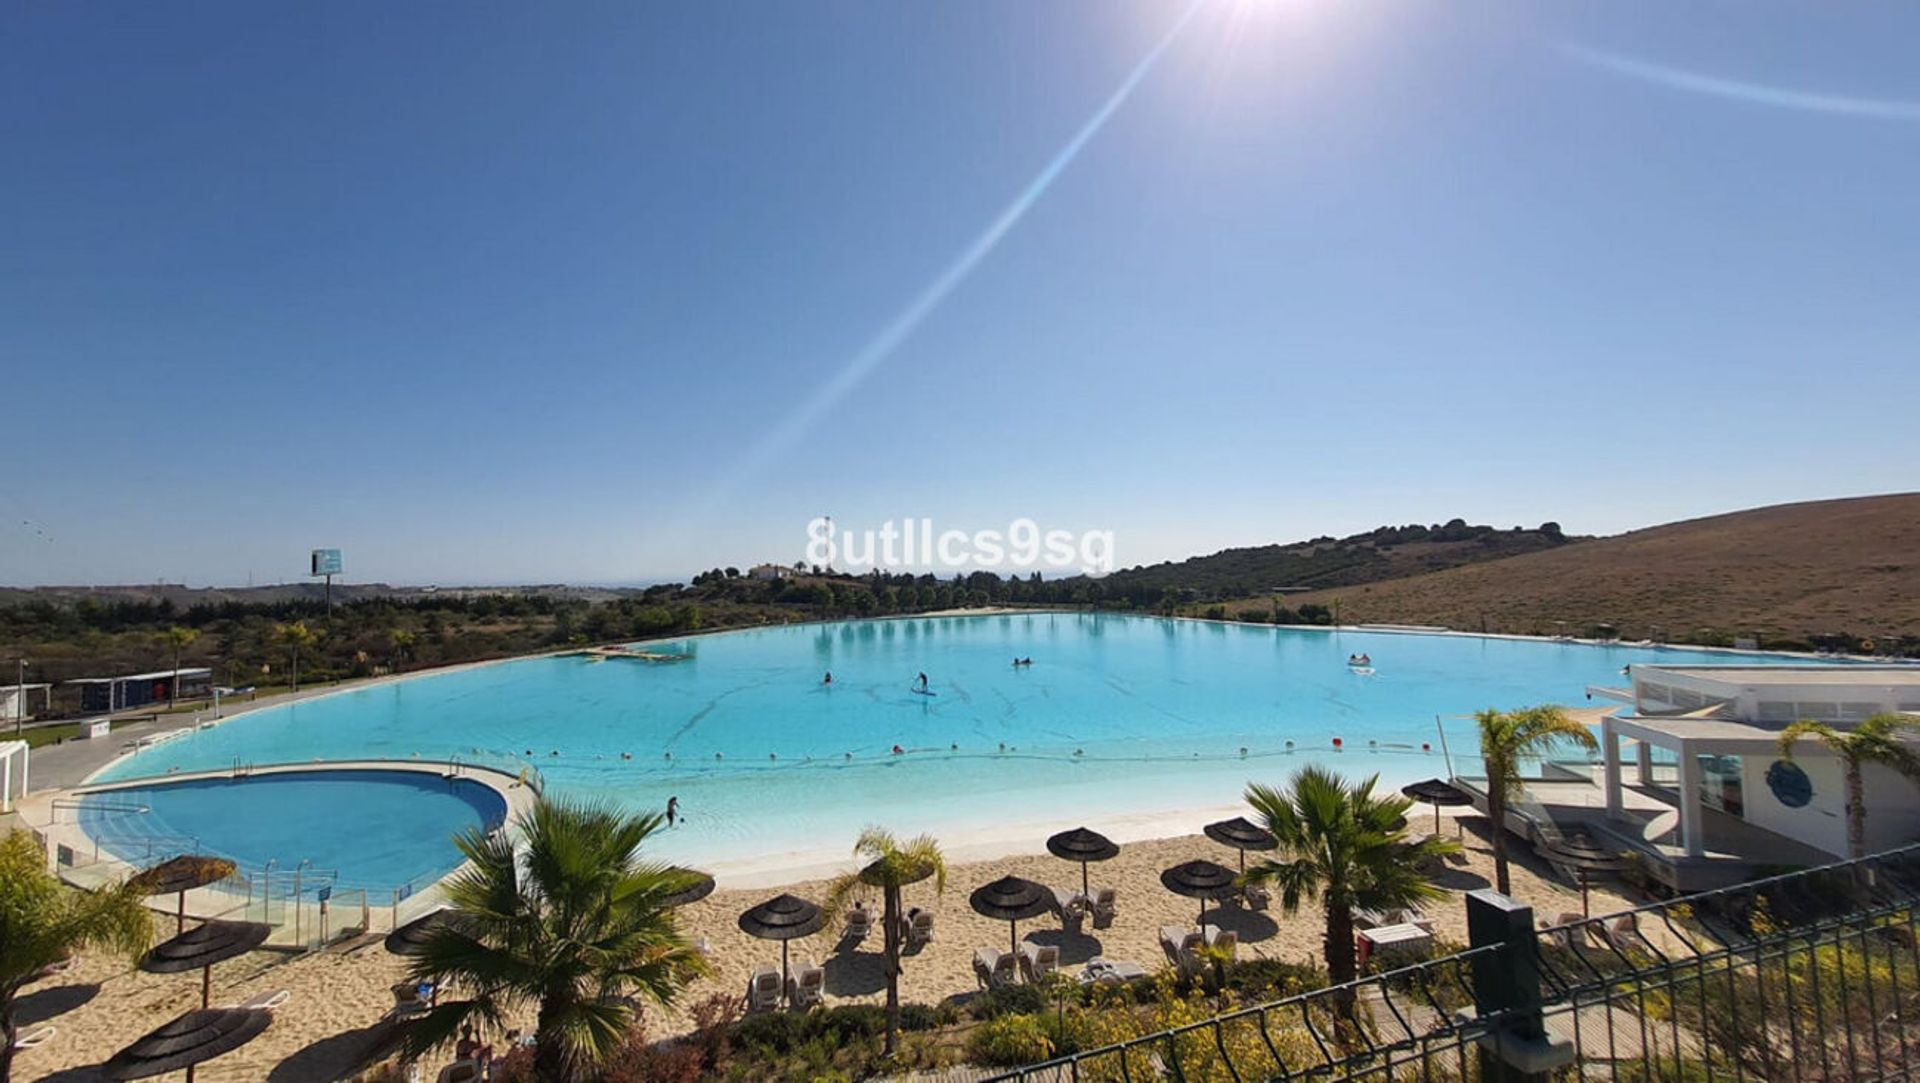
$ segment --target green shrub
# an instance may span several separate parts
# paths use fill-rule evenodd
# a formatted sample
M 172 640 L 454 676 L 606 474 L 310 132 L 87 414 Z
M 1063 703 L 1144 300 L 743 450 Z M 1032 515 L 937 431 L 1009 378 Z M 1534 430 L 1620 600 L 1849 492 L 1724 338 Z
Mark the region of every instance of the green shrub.
M 904 1003 L 900 1009 L 900 1024 L 903 1031 L 924 1031 L 934 1029 L 944 1024 L 939 1009 L 934 1006 L 917 1003 Z M 949 1008 L 946 1023 L 952 1022 L 953 1011 Z
M 1047 1010 L 1049 1006 L 1047 998 L 1040 988 L 1027 985 L 1012 985 L 991 990 L 975 999 L 968 1010 L 975 1018 L 989 1020 L 1010 1014 L 1033 1014 Z
M 1244 1002 L 1255 1003 L 1288 997 L 1326 987 L 1328 979 L 1324 970 L 1316 966 L 1273 959 L 1250 959 L 1236 963 L 1227 969 L 1226 988 Z
M 975 1064 L 997 1067 L 1018 1067 L 1047 1059 L 1053 1054 L 1054 1044 L 1041 1020 L 1034 1015 L 1004 1014 L 980 1024 L 968 1037 L 969 1059 Z

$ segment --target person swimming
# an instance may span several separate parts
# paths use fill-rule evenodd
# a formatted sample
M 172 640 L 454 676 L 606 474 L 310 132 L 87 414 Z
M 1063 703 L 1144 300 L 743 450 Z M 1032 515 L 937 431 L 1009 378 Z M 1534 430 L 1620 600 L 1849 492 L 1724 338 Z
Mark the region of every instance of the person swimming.
M 824 685 L 831 685 L 833 682 L 833 674 L 828 670 L 825 674 L 821 683 Z

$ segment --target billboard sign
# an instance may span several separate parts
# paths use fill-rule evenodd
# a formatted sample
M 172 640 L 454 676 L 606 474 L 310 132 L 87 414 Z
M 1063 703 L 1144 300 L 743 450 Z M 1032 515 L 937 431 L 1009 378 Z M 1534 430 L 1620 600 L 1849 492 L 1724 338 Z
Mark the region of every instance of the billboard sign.
M 311 576 L 328 576 L 342 574 L 343 565 L 341 549 L 314 549 L 311 553 Z

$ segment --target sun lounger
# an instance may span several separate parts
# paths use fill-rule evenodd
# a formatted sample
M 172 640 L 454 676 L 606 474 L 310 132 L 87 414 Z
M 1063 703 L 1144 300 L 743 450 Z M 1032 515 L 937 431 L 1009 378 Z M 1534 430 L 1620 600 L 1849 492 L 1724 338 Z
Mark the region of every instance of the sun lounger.
M 862 904 L 856 904 L 854 908 L 848 912 L 846 919 L 845 936 L 848 940 L 856 942 L 863 941 L 869 934 L 874 922 L 873 914 Z
M 485 1078 L 485 1070 L 480 1062 L 471 1059 L 457 1060 L 440 1071 L 436 1079 L 436 1083 L 478 1083 Z
M 1087 897 L 1079 893 L 1071 893 L 1057 889 L 1053 889 L 1054 902 L 1053 913 L 1061 919 L 1063 931 L 1072 935 L 1080 935 L 1084 919 L 1091 905 Z
M 427 1013 L 431 1008 L 431 987 L 424 994 L 421 987 L 422 983 L 408 982 L 399 982 L 390 987 L 395 1002 L 390 1014 L 396 1018 L 406 1018 Z
M 17 1051 L 33 1049 L 51 1039 L 58 1032 L 54 1026 L 45 1026 L 31 1033 L 17 1038 L 13 1044 L 13 1048 Z
M 1093 925 L 1095 929 L 1105 929 L 1111 925 L 1117 913 L 1117 890 L 1111 887 L 1103 887 L 1095 890 L 1092 907 Z
M 1243 893 L 1247 906 L 1254 910 L 1264 910 L 1270 905 L 1272 896 L 1270 891 L 1262 885 L 1250 884 L 1244 888 Z
M 1017 977 L 1017 957 L 1010 953 L 1002 953 L 985 948 L 976 950 L 973 957 L 973 969 L 980 987 L 987 990 L 1006 987 L 1015 984 Z
M 923 947 L 934 939 L 934 919 L 931 911 L 915 908 L 906 917 L 903 939 L 904 946 L 908 948 L 918 948 Z
M 772 1011 L 778 1009 L 783 993 L 779 971 L 770 966 L 762 966 L 756 970 L 749 980 L 746 999 L 748 1012 Z
M 1205 927 L 1204 939 L 1208 947 L 1224 953 L 1227 960 L 1232 960 L 1237 953 L 1238 935 L 1237 931 L 1225 929 L 1210 925 Z
M 1088 962 L 1079 975 L 1079 981 L 1083 984 L 1120 984 L 1147 976 L 1147 970 L 1136 962 L 1112 960 L 1097 955 Z
M 825 973 L 823 968 L 809 958 L 789 981 L 787 993 L 790 1005 L 795 1008 L 804 1008 L 823 1002 Z
M 1045 945 L 1024 943 L 1020 945 L 1018 961 L 1023 979 L 1030 984 L 1036 983 L 1059 970 L 1059 948 L 1054 945 Z
M 1159 942 L 1169 961 L 1182 976 L 1190 976 L 1198 972 L 1200 960 L 1197 951 L 1207 943 L 1203 932 L 1175 926 L 1162 926 L 1159 932 Z
M 710 959 L 712 954 L 712 949 L 710 939 L 703 936 L 696 939 L 692 946 L 697 953 L 704 958 Z

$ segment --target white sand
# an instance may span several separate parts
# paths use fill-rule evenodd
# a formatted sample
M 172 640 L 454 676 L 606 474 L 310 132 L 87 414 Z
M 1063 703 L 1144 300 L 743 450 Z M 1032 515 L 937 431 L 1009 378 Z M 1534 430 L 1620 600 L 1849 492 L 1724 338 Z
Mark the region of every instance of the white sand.
M 392 1002 L 389 987 L 404 974 L 405 961 L 386 955 L 377 942 L 351 955 L 318 954 L 296 957 L 259 953 L 214 968 L 214 1002 L 219 1005 L 280 988 L 293 993 L 270 1030 L 247 1047 L 202 1066 L 198 1078 L 214 1083 L 325 1079 L 346 1064 L 366 1028 L 378 1022 Z M 91 955 L 61 978 L 30 987 L 22 1002 L 25 1033 L 51 1023 L 58 1033 L 44 1045 L 17 1056 L 17 1079 L 36 1080 L 58 1073 L 62 1083 L 99 1078 L 92 1071 L 67 1071 L 97 1063 L 198 1001 L 198 974 L 159 976 L 133 972 L 126 965 Z M 1199 914 L 1196 902 L 1168 893 L 1157 880 L 1160 869 L 1198 857 L 1234 865 L 1236 853 L 1198 835 L 1142 841 L 1123 838 L 1120 857 L 1091 867 L 1093 883 L 1119 889 L 1119 917 L 1111 928 L 1066 938 L 1051 917 L 1021 924 L 1022 939 L 1061 945 L 1064 966 L 1100 954 L 1157 969 L 1164 961 L 1156 939 L 1160 925 L 1190 925 Z M 974 915 L 966 901 L 973 888 L 1009 873 L 1063 888 L 1079 888 L 1080 867 L 1032 850 L 1025 854 L 968 862 L 956 851 L 945 896 L 936 895 L 931 881 L 906 889 L 905 903 L 934 910 L 936 940 L 905 961 L 901 993 L 906 1001 L 931 1002 L 975 988 L 970 959 L 975 948 L 1007 949 L 1009 925 Z M 716 992 L 739 996 L 755 966 L 779 964 L 780 946 L 740 933 L 735 920 L 742 910 L 784 890 L 818 901 L 825 899 L 825 879 L 724 890 L 682 910 L 689 935 L 709 938 L 715 973 L 689 990 L 684 1005 Z M 795 963 L 809 956 L 826 964 L 829 1003 L 883 1000 L 879 929 L 862 945 L 841 949 L 837 926 L 792 944 Z M 1307 905 L 1299 914 L 1221 910 L 1219 924 L 1240 930 L 1242 958 L 1318 959 L 1321 927 L 1317 908 Z M 1490 883 L 1493 868 L 1484 843 L 1469 832 L 1467 862 L 1443 877 L 1452 897 L 1428 908 L 1442 940 L 1466 941 L 1464 907 L 1457 893 Z M 1548 920 L 1581 907 L 1576 889 L 1547 881 L 1515 863 L 1515 895 Z M 1594 889 L 1594 913 L 1605 913 L 1631 904 L 1614 887 Z M 664 1013 L 652 1023 L 656 1033 L 681 1026 L 677 1013 Z M 1414 827 L 1425 827 L 1429 811 L 1415 808 Z

